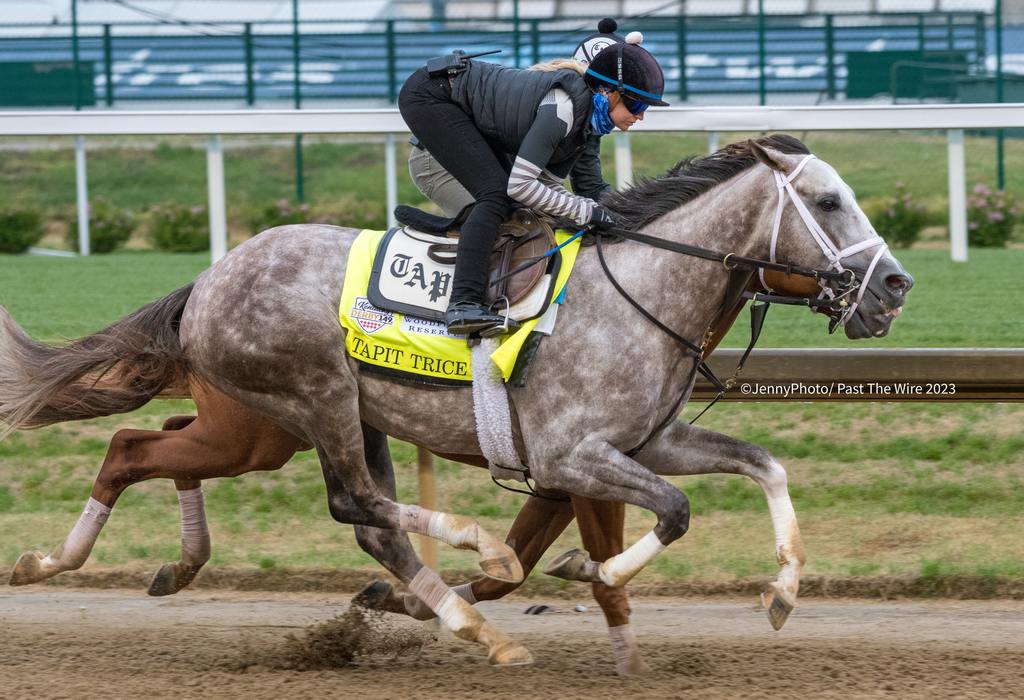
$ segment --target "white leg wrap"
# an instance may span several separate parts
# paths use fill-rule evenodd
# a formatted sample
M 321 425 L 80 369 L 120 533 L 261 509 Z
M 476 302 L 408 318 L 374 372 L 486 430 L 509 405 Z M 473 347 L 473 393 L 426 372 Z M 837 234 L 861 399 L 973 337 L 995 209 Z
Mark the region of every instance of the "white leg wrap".
M 801 566 L 803 555 L 796 515 L 788 491 L 788 484 L 785 471 L 781 465 L 774 463 L 771 478 L 766 479 L 761 485 L 764 491 L 772 522 L 779 564 L 783 566 L 790 565 Z
M 457 548 L 470 549 L 477 549 L 478 535 L 476 523 L 470 519 L 433 511 L 415 506 L 401 506 L 399 513 L 399 528 L 406 531 L 426 535 L 432 538 L 437 539 Z
M 99 534 L 110 515 L 111 509 L 91 497 L 74 527 L 65 540 L 54 553 L 44 558 L 41 564 L 44 570 L 49 569 L 64 571 L 78 568 L 86 561 Z
M 426 534 L 431 511 L 419 507 L 415 505 L 401 505 L 399 511 L 399 529 L 407 532 L 411 532 L 419 534 Z
M 457 595 L 471 605 L 475 605 L 478 601 L 475 596 L 472 590 L 472 583 L 465 583 L 454 587 L 452 589 Z
M 634 667 L 634 658 L 638 651 L 636 637 L 631 625 L 627 624 L 620 626 L 608 628 L 616 670 L 621 675 L 628 675 Z
M 409 584 L 409 590 L 434 611 L 446 627 L 454 631 L 460 630 L 472 624 L 473 609 L 457 594 L 446 586 L 437 574 L 427 567 L 422 567 Z
M 767 501 L 773 526 L 776 546 L 778 552 L 793 545 L 793 538 L 796 525 L 796 515 L 788 494 L 784 493 L 780 496 L 772 495 L 767 496 Z
M 667 547 L 660 542 L 653 530 L 623 552 L 602 563 L 599 568 L 599 575 L 602 582 L 613 587 L 623 586 L 659 553 Z
M 202 487 L 190 490 L 178 491 L 178 495 L 181 514 L 181 542 L 182 546 L 181 559 L 184 564 L 196 567 L 200 567 L 209 560 L 211 551 L 211 541 L 205 513 Z
M 774 463 L 769 477 L 763 480 L 761 484 L 766 496 L 773 527 L 776 547 L 776 556 L 781 569 L 774 590 L 789 605 L 795 605 L 799 589 L 801 569 L 805 558 L 795 512 L 788 491 L 788 486 L 785 472 L 781 465 Z
M 427 534 L 431 537 L 443 541 L 456 548 L 467 549 L 477 549 L 478 535 L 476 526 L 465 518 L 456 518 L 445 513 L 435 512 L 430 517 Z
M 419 619 L 428 619 L 433 616 L 433 611 L 424 602 L 414 595 L 405 596 L 404 605 L 407 613 L 412 617 Z M 470 605 L 474 605 L 478 602 L 473 594 L 471 583 L 465 583 L 451 588 L 451 590 Z

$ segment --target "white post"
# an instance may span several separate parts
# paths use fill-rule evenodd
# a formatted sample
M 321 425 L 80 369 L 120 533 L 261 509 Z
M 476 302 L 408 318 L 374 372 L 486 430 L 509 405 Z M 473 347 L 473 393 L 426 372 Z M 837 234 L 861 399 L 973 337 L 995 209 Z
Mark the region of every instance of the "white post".
M 208 204 L 210 236 L 211 262 L 215 263 L 227 254 L 227 234 L 223 150 L 221 137 L 217 135 L 209 136 L 207 148 Z
M 965 158 L 964 133 L 963 129 L 950 129 L 947 133 L 948 142 L 949 226 L 952 262 L 968 262 Z
M 386 137 L 385 146 L 385 166 L 386 188 L 387 224 L 388 228 L 394 227 L 397 223 L 394 217 L 394 211 L 397 205 L 397 186 L 396 163 L 396 140 L 394 134 L 389 133 Z
M 617 132 L 615 135 L 615 160 L 617 188 L 627 187 L 633 183 L 633 172 L 631 146 L 629 133 L 623 132 Z
M 76 187 L 77 209 L 78 237 L 80 255 L 86 256 L 90 254 L 89 210 L 86 159 L 86 149 L 84 136 L 76 136 L 75 141 Z
M 720 136 L 718 131 L 712 131 L 708 133 L 708 153 L 712 154 L 718 151 L 720 147 Z

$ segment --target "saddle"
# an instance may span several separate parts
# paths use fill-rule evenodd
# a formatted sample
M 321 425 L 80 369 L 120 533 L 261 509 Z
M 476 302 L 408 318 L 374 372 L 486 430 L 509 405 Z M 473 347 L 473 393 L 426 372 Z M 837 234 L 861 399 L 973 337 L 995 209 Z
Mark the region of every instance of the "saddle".
M 402 205 L 395 208 L 395 217 L 402 226 L 389 230 L 379 248 L 373 266 L 368 293 L 369 301 L 379 308 L 431 320 L 442 321 L 449 294 L 461 227 L 473 205 L 469 205 L 456 216 L 450 218 L 433 215 L 413 207 Z M 522 321 L 540 315 L 546 309 L 560 262 L 558 253 L 543 259 L 543 255 L 557 245 L 551 225 L 530 209 L 520 208 L 513 211 L 499 228 L 498 236 L 490 260 L 489 285 L 486 300 L 502 312 L 506 310 L 516 320 Z
M 549 222 L 526 207 L 513 210 L 499 228 L 498 236 L 490 260 L 490 280 L 487 301 L 492 302 L 505 298 L 511 306 L 521 301 L 545 274 L 546 266 L 542 264 L 531 265 L 509 276 L 510 272 L 542 255 L 556 245 L 554 234 Z M 431 246 L 428 253 L 435 262 L 454 265 L 461 227 L 468 217 L 474 205 L 470 203 L 455 216 L 450 218 L 431 214 L 415 207 L 400 204 L 394 211 L 397 221 L 420 232 L 443 236 L 457 241 L 449 244 L 438 243 Z

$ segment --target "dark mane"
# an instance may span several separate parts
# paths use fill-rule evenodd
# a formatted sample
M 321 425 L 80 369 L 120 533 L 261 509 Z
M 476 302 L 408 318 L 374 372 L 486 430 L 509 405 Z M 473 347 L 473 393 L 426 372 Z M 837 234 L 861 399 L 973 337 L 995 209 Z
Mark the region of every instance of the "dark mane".
M 635 230 L 651 221 L 664 215 L 753 166 L 757 161 L 750 147 L 751 139 L 729 145 L 710 155 L 702 157 L 690 157 L 680 161 L 663 175 L 653 178 L 643 178 L 628 188 L 610 193 L 602 199 L 602 203 L 621 217 L 626 226 Z M 753 139 L 759 145 L 789 154 L 808 154 L 809 150 L 801 141 L 784 133 Z

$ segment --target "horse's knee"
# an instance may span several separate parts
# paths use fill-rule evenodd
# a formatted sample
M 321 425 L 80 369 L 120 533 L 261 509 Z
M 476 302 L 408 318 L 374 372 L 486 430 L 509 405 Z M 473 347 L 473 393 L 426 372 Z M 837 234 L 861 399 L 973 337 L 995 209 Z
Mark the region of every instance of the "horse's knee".
M 355 525 L 354 530 L 357 543 L 364 552 L 377 559 L 387 548 L 382 539 L 388 535 L 385 533 L 393 532 L 361 525 Z
M 760 449 L 747 475 L 760 485 L 764 490 L 769 492 L 788 489 L 788 477 L 785 469 L 768 451 Z
M 161 429 L 165 431 L 171 431 L 180 430 L 186 427 L 196 420 L 197 416 L 173 416 L 166 419 L 163 424 Z
M 357 509 L 355 505 L 346 493 L 336 494 L 328 492 L 328 507 L 331 517 L 337 522 L 344 524 L 351 524 L 357 522 Z M 359 536 L 359 528 L 357 528 L 357 539 Z
M 667 544 L 685 535 L 688 530 L 690 517 L 690 508 L 688 498 L 679 489 L 671 489 L 670 503 L 668 503 L 655 528 L 655 532 L 662 544 Z

